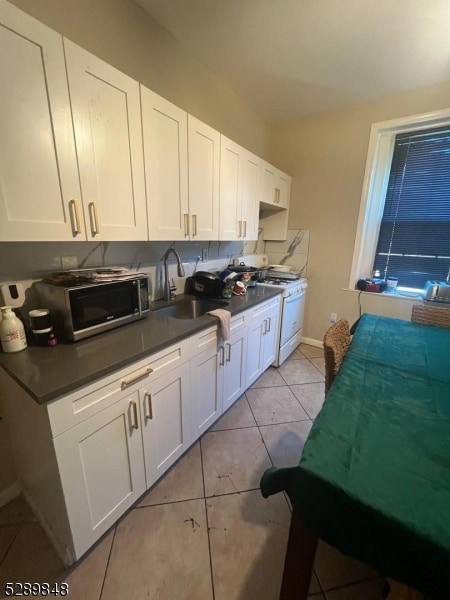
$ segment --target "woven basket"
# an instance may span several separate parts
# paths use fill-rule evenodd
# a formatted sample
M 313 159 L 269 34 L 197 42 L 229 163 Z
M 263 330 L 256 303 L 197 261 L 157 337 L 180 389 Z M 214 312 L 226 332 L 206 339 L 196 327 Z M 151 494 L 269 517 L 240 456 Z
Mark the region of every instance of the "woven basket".
M 434 325 L 442 327 L 450 327 L 450 308 L 425 305 L 415 304 L 412 309 L 411 321 L 415 323 Z
M 341 319 L 329 327 L 326 332 L 323 340 L 325 363 L 325 394 L 327 393 L 335 377 L 338 372 L 350 342 L 350 329 L 348 321 L 344 319 Z

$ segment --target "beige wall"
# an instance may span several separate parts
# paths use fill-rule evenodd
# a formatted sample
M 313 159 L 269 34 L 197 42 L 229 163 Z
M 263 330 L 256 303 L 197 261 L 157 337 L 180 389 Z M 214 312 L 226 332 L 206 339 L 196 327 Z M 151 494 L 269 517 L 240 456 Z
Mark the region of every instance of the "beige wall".
M 282 123 L 273 127 L 271 139 L 271 161 L 293 176 L 289 227 L 310 229 L 310 241 L 308 270 L 309 284 L 306 309 L 304 336 L 321 341 L 328 325 L 330 313 L 335 312 L 353 322 L 359 316 L 358 293 L 340 291 L 348 287 L 356 232 L 370 131 L 372 123 L 450 107 L 450 82 L 445 85 L 435 86 L 383 98 L 377 101 L 313 115 L 291 122 Z M 410 319 L 411 302 L 364 294 L 360 297 L 363 311 Z
M 254 112 L 221 80 L 188 57 L 175 38 L 148 16 L 145 11 L 131 0 L 10 0 L 13 4 L 104 60 L 142 83 L 164 97 L 258 155 L 267 158 L 269 130 L 265 122 Z

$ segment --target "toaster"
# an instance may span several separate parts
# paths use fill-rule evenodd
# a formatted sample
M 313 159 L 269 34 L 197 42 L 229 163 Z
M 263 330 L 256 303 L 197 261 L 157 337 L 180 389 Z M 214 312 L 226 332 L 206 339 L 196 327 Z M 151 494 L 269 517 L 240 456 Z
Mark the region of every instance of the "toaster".
M 442 281 L 427 281 L 424 288 L 423 295 L 424 300 L 437 302 L 448 303 L 450 304 L 450 284 Z
M 195 273 L 186 279 L 185 288 L 185 293 L 203 297 L 217 298 L 222 296 L 222 293 L 225 286 L 225 282 L 215 275 L 209 272 L 200 271 Z

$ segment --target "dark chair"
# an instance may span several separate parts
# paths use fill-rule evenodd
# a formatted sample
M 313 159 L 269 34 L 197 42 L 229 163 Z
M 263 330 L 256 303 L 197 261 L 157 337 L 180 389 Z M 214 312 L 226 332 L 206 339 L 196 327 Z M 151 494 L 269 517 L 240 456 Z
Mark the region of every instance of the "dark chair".
M 330 326 L 326 332 L 323 340 L 325 363 L 325 394 L 327 393 L 338 372 L 350 343 L 350 329 L 348 321 L 344 319 L 341 319 Z
M 417 323 L 433 325 L 450 328 L 450 308 L 434 306 L 428 305 L 416 304 L 412 306 L 411 322 Z

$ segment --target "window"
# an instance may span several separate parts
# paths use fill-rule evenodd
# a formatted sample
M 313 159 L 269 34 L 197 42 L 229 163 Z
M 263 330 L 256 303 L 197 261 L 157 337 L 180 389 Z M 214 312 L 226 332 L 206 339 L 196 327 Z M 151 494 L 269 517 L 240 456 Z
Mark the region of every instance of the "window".
M 450 273 L 450 127 L 396 134 L 390 174 L 373 269 L 379 270 L 383 277 L 397 276 L 402 286 L 423 289 L 427 280 L 448 280 Z
M 382 277 L 395 276 L 399 278 L 399 288 L 421 290 L 427 280 L 448 280 L 450 272 L 450 110 L 436 113 L 376 124 L 372 128 L 355 250 L 349 287 L 353 289 L 358 278 L 370 276 L 374 270 L 380 270 Z

